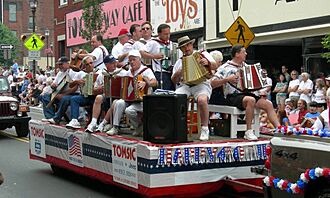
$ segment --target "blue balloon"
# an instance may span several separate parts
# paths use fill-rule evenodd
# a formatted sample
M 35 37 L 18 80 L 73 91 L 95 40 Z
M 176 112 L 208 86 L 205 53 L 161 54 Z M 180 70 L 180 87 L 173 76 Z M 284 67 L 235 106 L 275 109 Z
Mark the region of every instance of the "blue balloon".
M 300 178 L 297 182 L 297 186 L 301 189 L 304 189 L 306 184 L 305 185 L 305 181 L 304 183 Z
M 315 169 L 311 169 L 309 173 L 309 177 L 313 180 L 317 179 L 316 178 L 315 171 Z

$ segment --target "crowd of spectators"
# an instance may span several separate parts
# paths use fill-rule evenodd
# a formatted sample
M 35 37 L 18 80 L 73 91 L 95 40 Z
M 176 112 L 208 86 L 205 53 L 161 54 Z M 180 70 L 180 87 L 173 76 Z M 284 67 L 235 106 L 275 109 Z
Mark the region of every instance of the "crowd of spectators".
M 269 77 L 266 81 L 265 75 L 267 77 L 267 71 L 263 70 L 264 80 L 268 87 L 273 87 L 273 89 L 267 92 L 267 96 L 272 102 L 277 111 L 278 118 L 282 125 L 286 126 L 311 127 L 317 118 L 327 107 L 327 103 L 326 96 L 330 96 L 330 76 L 326 77 L 321 73 L 316 79 L 311 79 L 310 74 L 306 72 L 299 73 L 295 69 L 289 72 L 286 66 L 282 66 L 281 71 L 276 78 L 275 84 Z M 266 112 L 261 112 L 260 119 L 261 127 L 261 131 L 267 131 L 274 128 L 269 122 L 265 113 Z
M 36 78 L 33 78 L 32 72 L 27 69 L 23 69 L 18 67 L 16 62 L 14 62 L 13 66 L 9 68 L 9 67 L 0 68 L 0 76 L 6 76 L 10 85 L 12 94 L 15 97 L 22 103 L 28 104 L 32 106 L 42 106 L 42 104 L 39 104 L 39 99 L 40 95 L 47 93 L 51 93 L 52 89 L 49 87 L 52 82 L 54 77 L 54 71 L 49 67 L 45 70 L 40 69 L 36 73 Z

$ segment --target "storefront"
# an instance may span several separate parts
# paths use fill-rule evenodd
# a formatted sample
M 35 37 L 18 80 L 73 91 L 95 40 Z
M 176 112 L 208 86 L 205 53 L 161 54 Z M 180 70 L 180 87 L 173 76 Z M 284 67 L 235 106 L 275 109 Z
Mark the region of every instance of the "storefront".
M 280 71 L 281 65 L 287 65 L 290 70 L 295 69 L 300 71 L 301 65 L 315 76 L 320 70 L 329 73 L 324 69 L 330 65 L 320 57 L 323 50 L 321 43 L 322 37 L 330 32 L 330 13 L 328 8 L 330 5 L 330 1 L 325 0 L 305 1 L 299 1 L 295 0 L 289 1 L 259 1 L 255 0 L 245 1 L 240 1 L 236 0 L 230 1 L 221 0 L 219 1 L 208 1 L 206 8 L 209 17 L 206 18 L 206 40 L 204 43 L 204 47 L 209 50 L 216 49 L 221 49 L 229 60 L 230 44 L 224 36 L 226 31 L 239 15 L 241 16 L 255 34 L 255 37 L 248 49 L 248 62 L 261 62 L 264 67 L 268 69 L 275 68 Z M 210 16 L 217 16 L 213 18 Z

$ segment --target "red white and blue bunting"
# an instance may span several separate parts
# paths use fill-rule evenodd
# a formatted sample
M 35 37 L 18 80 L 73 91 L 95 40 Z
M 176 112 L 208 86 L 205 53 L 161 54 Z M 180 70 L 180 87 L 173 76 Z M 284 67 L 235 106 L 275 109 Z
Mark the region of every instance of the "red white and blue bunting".
M 268 176 L 263 179 L 264 184 L 269 187 L 273 187 L 277 189 L 284 190 L 291 194 L 301 194 L 304 190 L 307 185 L 311 180 L 315 180 L 320 177 L 330 177 L 330 168 L 320 168 L 318 167 L 314 169 L 308 169 L 300 175 L 300 179 L 297 180 L 295 184 L 287 180 L 273 177 L 274 176 Z
M 257 145 L 224 146 L 222 147 L 218 145 L 216 146 L 210 146 L 202 147 L 196 145 L 195 147 L 163 147 L 159 148 L 159 153 L 157 165 L 161 166 L 165 166 L 186 165 L 213 163 L 223 163 L 240 162 L 247 161 L 264 160 L 267 158 L 266 151 L 266 144 L 255 144 Z
M 322 129 L 318 129 L 308 128 L 301 127 L 283 126 L 278 126 L 280 127 L 276 128 L 275 133 L 280 133 L 286 135 L 308 135 L 313 136 L 326 137 L 330 137 L 330 132 L 326 130 Z

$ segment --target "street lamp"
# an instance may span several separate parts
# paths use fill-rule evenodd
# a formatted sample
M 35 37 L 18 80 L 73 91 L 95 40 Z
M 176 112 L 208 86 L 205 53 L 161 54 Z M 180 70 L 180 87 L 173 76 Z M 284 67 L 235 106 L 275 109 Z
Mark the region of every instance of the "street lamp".
M 49 35 L 49 29 L 47 29 L 45 30 L 46 42 L 47 48 L 46 52 L 47 60 L 47 67 L 49 67 L 49 59 L 48 61 L 49 54 L 48 56 L 49 52 L 49 48 L 48 50 L 49 46 L 48 47 L 49 43 L 49 39 L 48 41 Z
M 29 0 L 29 4 L 32 12 L 32 19 L 33 33 L 35 33 L 35 14 L 38 3 L 38 1 L 36 0 Z M 33 59 L 33 63 L 32 67 L 34 68 L 32 68 L 33 72 L 33 78 L 36 78 L 36 63 L 35 59 Z

